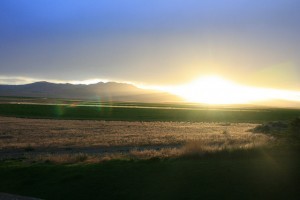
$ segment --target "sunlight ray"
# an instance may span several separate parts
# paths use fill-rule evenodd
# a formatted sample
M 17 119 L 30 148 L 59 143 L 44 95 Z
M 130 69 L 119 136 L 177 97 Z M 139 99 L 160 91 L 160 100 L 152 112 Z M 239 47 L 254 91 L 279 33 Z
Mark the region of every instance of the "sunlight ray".
M 253 87 L 240 85 L 236 83 L 222 78 L 218 76 L 205 76 L 186 84 L 177 86 L 167 87 L 163 89 L 175 95 L 183 97 L 186 101 L 199 103 L 214 104 L 244 104 L 258 101 L 275 100 L 277 99 L 291 101 L 300 101 L 300 92 L 294 91 L 283 90 L 264 88 Z

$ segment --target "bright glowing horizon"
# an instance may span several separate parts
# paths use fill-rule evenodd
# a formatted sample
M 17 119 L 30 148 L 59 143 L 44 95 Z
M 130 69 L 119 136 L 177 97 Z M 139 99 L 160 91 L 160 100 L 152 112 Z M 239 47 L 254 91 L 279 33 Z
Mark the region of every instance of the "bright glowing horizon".
M 238 104 L 245 104 L 254 103 L 259 101 L 278 100 L 295 101 L 300 102 L 300 91 L 293 91 L 276 89 L 255 87 L 241 85 L 232 81 L 227 80 L 219 76 L 212 75 L 214 76 L 203 76 L 186 84 L 174 86 L 162 87 L 161 86 L 160 90 L 168 92 L 179 96 L 183 98 L 188 102 L 209 104 L 213 105 Z M 159 89 L 159 86 L 152 88 L 154 89 Z
M 0 76 L 0 84 L 8 84 L 14 85 L 27 84 L 35 82 L 44 81 L 55 83 L 85 84 L 86 85 L 95 84 L 101 82 L 107 83 L 108 82 L 114 82 L 130 84 L 142 89 L 153 90 L 165 92 L 178 96 L 185 100 L 186 102 L 195 103 L 200 103 L 214 105 L 222 105 L 245 104 L 254 104 L 257 102 L 276 100 L 292 101 L 300 103 L 300 91 L 286 90 L 271 88 L 248 86 L 229 80 L 217 75 L 205 75 L 207 76 L 202 76 L 189 82 L 183 84 L 169 85 L 153 85 L 129 81 L 124 81 L 108 79 L 100 79 L 96 78 L 84 80 L 59 80 L 39 79 L 24 77 L 6 77 Z

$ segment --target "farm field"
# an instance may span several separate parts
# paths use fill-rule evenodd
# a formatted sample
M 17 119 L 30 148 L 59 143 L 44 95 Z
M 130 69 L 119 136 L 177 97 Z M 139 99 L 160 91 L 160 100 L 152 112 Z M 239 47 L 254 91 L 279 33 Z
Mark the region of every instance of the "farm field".
M 243 107 L 235 106 L 227 107 L 187 105 L 183 104 L 161 104 L 139 103 L 123 103 L 119 102 L 115 103 L 111 103 L 83 102 L 60 100 L 53 99 L 40 101 L 40 99 L 30 99 L 25 102 L 21 99 L 19 99 L 10 103 L 6 101 L 0 103 L 0 116 L 7 116 L 29 118 L 65 119 L 75 119 L 86 120 L 90 119 L 95 120 L 118 121 L 166 121 L 189 122 L 232 122 L 259 123 L 280 120 L 290 120 L 299 117 L 300 109 L 256 107 Z
M 233 149 L 249 149 L 273 143 L 274 137 L 262 134 L 249 132 L 257 125 L 246 123 L 225 123 L 189 122 L 141 122 L 111 121 L 71 120 L 28 119 L 5 117 L 0 117 L 0 155 L 2 159 L 9 158 L 19 158 L 23 156 L 33 156 L 46 157 L 50 154 L 70 154 L 83 153 L 104 156 L 108 156 L 111 154 L 125 154 L 145 156 L 149 153 L 148 158 L 159 155 L 165 157 L 176 156 L 186 153 L 203 153 Z
M 25 104 L 18 102 L 2 102 L 0 108 L 0 192 L 29 196 L 45 199 L 298 199 L 300 194 L 299 188 L 300 184 L 299 159 L 300 148 L 299 139 L 286 133 L 276 134 L 254 133 L 250 130 L 262 123 L 279 120 L 288 121 L 300 116 L 300 111 L 295 109 L 256 108 L 234 107 L 229 108 L 213 107 L 208 108 L 190 105 L 184 107 L 180 105 L 119 103 L 113 105 L 107 104 L 103 107 L 89 103 L 82 105 L 65 102 L 59 105 L 46 102 L 33 103 L 29 101 Z

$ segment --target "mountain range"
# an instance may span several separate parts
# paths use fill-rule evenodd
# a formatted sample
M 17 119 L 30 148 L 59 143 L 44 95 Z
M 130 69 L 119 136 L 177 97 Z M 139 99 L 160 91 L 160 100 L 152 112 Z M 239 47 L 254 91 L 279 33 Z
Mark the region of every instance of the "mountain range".
M 87 85 L 81 84 L 70 84 L 68 83 L 62 84 L 46 82 L 35 82 L 35 83 L 20 85 L 0 85 L 0 97 L 27 97 L 50 98 L 54 98 L 78 100 L 90 100 L 103 101 L 136 102 L 162 103 L 167 102 L 186 102 L 178 96 L 165 92 L 154 90 L 142 89 L 135 86 L 131 84 L 124 83 L 110 82 L 101 82 L 94 84 Z M 256 106 L 277 107 L 281 107 L 300 108 L 300 102 L 294 101 L 290 101 L 282 100 L 276 99 L 278 100 L 270 100 L 254 102 L 248 105 Z
M 165 92 L 163 92 L 152 90 L 141 89 L 131 84 L 124 83 L 110 82 L 105 83 L 101 82 L 94 84 L 87 85 L 79 84 L 78 85 L 66 83 L 67 84 L 59 84 L 47 82 L 36 82 L 31 84 L 19 85 L 0 85 L 0 96 L 21 97 L 30 97 L 53 98 L 76 99 L 90 100 L 113 101 L 124 101 L 147 102 L 180 102 L 184 101 L 179 97 Z

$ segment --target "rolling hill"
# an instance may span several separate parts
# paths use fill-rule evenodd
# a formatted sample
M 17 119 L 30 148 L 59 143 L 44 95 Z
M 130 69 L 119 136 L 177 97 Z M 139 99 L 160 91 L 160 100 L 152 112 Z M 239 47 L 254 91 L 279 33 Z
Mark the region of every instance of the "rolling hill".
M 123 83 L 109 82 L 105 83 L 101 82 L 95 84 L 85 85 L 81 84 L 77 85 L 71 84 L 59 84 L 47 82 L 36 82 L 31 84 L 19 85 L 0 85 L 0 96 L 21 97 L 31 97 L 54 98 L 77 99 L 91 100 L 112 101 L 125 101 L 148 102 L 177 102 L 184 101 L 179 97 L 168 93 L 152 90 L 147 90 L 138 88 L 134 85 Z

